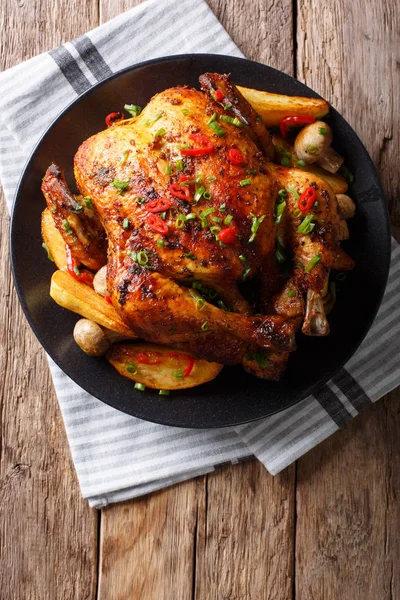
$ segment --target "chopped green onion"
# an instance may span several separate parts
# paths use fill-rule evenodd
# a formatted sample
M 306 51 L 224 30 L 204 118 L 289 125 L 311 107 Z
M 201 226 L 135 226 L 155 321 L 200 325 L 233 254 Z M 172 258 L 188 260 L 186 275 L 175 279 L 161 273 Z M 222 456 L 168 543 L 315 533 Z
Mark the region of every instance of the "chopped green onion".
M 171 165 L 167 165 L 165 171 L 166 174 L 172 174 L 172 167 Z
M 246 280 L 248 276 L 251 272 L 251 268 L 250 266 L 246 266 L 241 276 L 241 278 L 244 282 Z
M 163 248 L 165 245 L 164 239 L 160 238 L 157 241 L 157 245 L 159 248 Z
M 169 396 L 170 394 L 170 390 L 166 390 L 160 389 L 159 391 L 159 395 L 164 396 Z
M 297 166 L 302 168 L 306 166 L 306 164 L 304 160 L 298 160 L 297 162 Z
M 120 162 L 120 166 L 124 166 L 127 161 L 130 151 L 131 150 L 127 150 L 123 152 L 123 156 Z
M 305 272 L 307 273 L 312 270 L 313 267 L 320 262 L 321 258 L 320 255 L 316 255 L 311 259 L 305 268 Z
M 195 181 L 195 183 L 198 184 L 200 184 L 202 180 L 202 174 L 200 173 L 196 176 Z
M 352 184 L 354 180 L 354 176 L 347 167 L 344 164 L 340 167 L 339 172 L 348 182 L 348 183 Z
M 218 300 L 217 305 L 218 307 L 227 312 L 229 312 L 229 309 L 222 300 Z
M 206 200 L 210 200 L 211 198 L 211 194 L 207 191 L 203 193 L 203 198 Z
M 213 222 L 218 223 L 222 223 L 222 218 L 216 216 L 212 216 L 211 219 Z
M 162 112 L 158 112 L 153 118 L 147 120 L 145 123 L 146 126 L 150 126 L 154 124 L 156 122 L 162 117 L 163 113 Z
M 90 196 L 87 196 L 83 198 L 85 204 L 87 208 L 91 209 L 93 208 L 92 201 Z
M 306 152 L 310 154 L 316 154 L 318 150 L 318 147 L 314 145 L 311 145 L 307 147 Z
M 172 372 L 172 376 L 176 378 L 177 379 L 184 379 L 183 370 L 177 370 Z
M 142 109 L 140 106 L 132 104 L 125 104 L 124 106 L 124 110 L 128 112 L 132 117 L 136 117 L 137 116 L 141 113 Z
M 190 110 L 186 108 L 182 108 L 181 111 L 183 115 L 188 116 L 191 114 Z
M 147 253 L 143 250 L 142 250 L 137 253 L 137 259 L 138 264 L 143 266 L 147 264 L 149 259 L 148 258 Z
M 127 253 L 130 258 L 135 262 L 137 261 L 137 255 L 136 251 L 128 251 Z
M 220 212 L 226 212 L 226 203 L 222 203 L 224 204 L 221 204 L 219 208 Z
M 224 220 L 225 221 L 223 221 L 225 225 L 230 225 L 231 221 L 232 223 L 233 217 L 232 215 L 227 215 Z
M 195 201 L 193 202 L 198 202 L 204 194 L 206 191 L 206 190 L 205 186 L 201 185 L 196 189 L 193 200 Z
M 208 328 L 208 321 L 204 321 L 201 327 L 202 332 L 203 331 L 206 331 Z
M 218 177 L 211 175 L 213 176 L 208 176 L 207 178 L 207 182 L 211 182 L 210 183 L 216 180 L 217 178 Z
M 243 187 L 251 184 L 252 183 L 252 179 L 250 178 L 246 178 L 248 179 L 241 180 L 239 183 L 240 186 Z
M 53 205 L 51 211 L 52 209 L 52 211 L 54 214 L 57 210 L 57 206 L 55 205 Z
M 162 211 L 164 212 L 159 213 L 161 219 L 164 220 L 166 219 L 167 212 L 166 211 Z
M 283 199 L 287 197 L 287 191 L 284 189 L 280 189 L 278 192 L 278 196 Z
M 303 220 L 297 229 L 297 232 L 304 235 L 312 232 L 315 226 L 314 219 L 315 221 L 315 216 L 312 214 L 308 214 Z
M 205 300 L 201 297 L 197 296 L 197 295 L 190 291 L 189 292 L 190 294 L 195 301 L 196 310 L 199 311 L 203 310 L 206 304 Z
M 263 221 L 267 215 L 263 215 L 259 217 L 254 216 L 252 217 L 251 234 L 250 239 L 249 237 L 248 243 L 250 243 L 254 241 L 255 237 L 260 225 Z
M 164 128 L 160 128 L 154 135 L 155 139 L 157 137 L 161 137 L 166 133 L 166 129 Z
M 232 104 L 226 104 L 223 106 L 224 110 L 228 110 L 232 108 Z
M 204 210 L 200 213 L 200 218 L 203 219 L 204 219 L 209 215 L 215 212 L 215 208 L 214 207 L 210 207 Z
M 73 270 L 75 274 L 75 275 L 79 276 L 80 275 L 80 271 L 78 267 L 76 265 L 75 267 L 74 265 Z
M 279 224 L 280 223 L 286 207 L 286 202 L 285 200 L 281 201 L 281 200 L 275 204 L 275 218 L 274 222 L 275 224 Z
M 287 296 L 290 297 L 295 297 L 297 294 L 298 293 L 294 290 L 288 290 L 287 292 Z
M 180 229 L 184 227 L 186 220 L 185 214 L 179 213 L 177 219 L 176 217 L 175 226 L 176 228 Z
M 129 224 L 129 220 L 128 218 L 124 218 L 122 226 L 124 230 L 125 230 L 129 229 L 130 223 Z
M 47 254 L 47 258 L 52 262 L 54 262 L 54 260 L 46 243 L 43 242 L 42 245 Z
M 141 205 L 145 203 L 146 201 L 147 200 L 143 197 L 139 196 L 136 201 L 138 205 Z
M 278 263 L 284 263 L 287 259 L 284 246 L 281 243 L 278 239 L 276 241 L 275 256 Z
M 300 196 L 299 195 L 296 189 L 296 188 L 291 185 L 287 185 L 286 188 L 286 190 L 290 193 L 298 200 Z
M 221 230 L 221 227 L 217 225 L 210 227 L 210 231 L 213 235 L 217 235 Z
M 178 159 L 176 162 L 176 168 L 180 173 L 183 169 L 183 163 L 182 159 Z
M 187 258 L 191 260 L 196 260 L 196 256 L 191 252 L 189 252 L 184 256 Z
M 266 349 L 260 348 L 256 351 L 255 355 L 255 359 L 260 368 L 265 369 L 270 363 L 269 359 L 268 358 L 268 352 Z
M 126 370 L 129 374 L 130 373 L 134 375 L 137 374 L 137 368 L 135 364 L 133 363 L 128 363 L 126 366 Z
M 111 183 L 111 187 L 112 186 L 115 188 L 117 188 L 118 192 L 121 193 L 128 187 L 129 183 L 129 179 L 127 180 L 119 180 L 115 178 Z
M 303 214 L 301 210 L 297 208 L 292 212 L 292 214 L 294 218 L 298 218 L 302 216 Z
M 247 262 L 247 260 L 245 256 L 241 254 L 242 255 L 238 255 L 240 256 L 238 257 L 241 262 L 243 263 Z
M 213 123 L 218 119 L 218 115 L 217 112 L 214 112 L 210 119 L 207 121 L 207 125 L 211 125 Z
M 218 137 L 223 137 L 226 133 L 226 131 L 222 128 L 219 125 L 215 120 L 214 122 L 210 123 L 209 126 Z
M 227 115 L 221 115 L 220 118 L 220 120 L 227 122 L 238 127 L 242 127 L 243 125 L 242 123 L 237 117 L 233 118 Z
M 290 165 L 290 161 L 289 158 L 285 157 L 284 156 L 281 160 L 281 165 L 287 167 L 291 166 Z
M 62 220 L 62 224 L 64 228 L 64 230 L 68 233 L 72 232 L 71 231 L 71 228 L 69 223 L 67 219 L 63 219 L 65 220 Z
M 319 133 L 322 135 L 326 135 L 328 131 L 326 127 L 320 127 L 319 129 Z
M 185 217 L 186 219 L 186 221 L 192 220 L 196 218 L 197 217 L 196 213 L 190 213 Z
M 135 383 L 134 388 L 137 389 L 141 391 L 145 391 L 146 387 L 143 384 L 139 383 Z

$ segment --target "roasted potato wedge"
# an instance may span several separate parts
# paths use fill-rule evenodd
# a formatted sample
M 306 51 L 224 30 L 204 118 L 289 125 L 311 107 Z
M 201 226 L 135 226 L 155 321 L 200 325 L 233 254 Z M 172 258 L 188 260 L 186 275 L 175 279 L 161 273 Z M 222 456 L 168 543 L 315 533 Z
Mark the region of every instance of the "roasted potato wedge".
M 104 298 L 95 292 L 93 288 L 73 278 L 69 273 L 59 270 L 53 274 L 51 281 L 50 295 L 57 304 L 80 315 L 85 318 L 91 320 L 108 329 L 116 332 L 130 339 L 138 338 L 123 322 L 120 318 L 114 307 L 107 302 Z
M 42 212 L 41 223 L 41 229 L 43 241 L 47 246 L 49 252 L 58 268 L 62 270 L 67 270 L 67 264 L 65 246 L 65 242 L 55 225 L 52 215 L 49 209 L 47 208 Z
M 348 185 L 346 181 L 340 174 L 336 173 L 331 173 L 327 171 L 321 167 L 315 164 L 309 164 L 304 167 L 300 169 L 314 174 L 322 179 L 328 183 L 332 189 L 335 194 L 342 194 L 347 191 Z
M 222 369 L 222 365 L 195 358 L 187 352 L 180 352 L 175 349 L 148 343 L 140 343 L 136 344 L 114 344 L 105 356 L 120 374 L 149 388 L 167 390 L 174 390 L 190 388 L 203 384 L 215 378 Z M 193 367 L 189 375 L 184 376 L 185 371 L 188 367 L 190 360 L 194 360 Z
M 326 101 L 321 99 L 281 95 L 238 86 L 238 89 L 245 98 L 262 118 L 267 127 L 278 126 L 283 118 L 287 116 L 298 116 L 305 115 L 312 116 L 318 119 L 326 115 L 329 111 L 329 105 Z

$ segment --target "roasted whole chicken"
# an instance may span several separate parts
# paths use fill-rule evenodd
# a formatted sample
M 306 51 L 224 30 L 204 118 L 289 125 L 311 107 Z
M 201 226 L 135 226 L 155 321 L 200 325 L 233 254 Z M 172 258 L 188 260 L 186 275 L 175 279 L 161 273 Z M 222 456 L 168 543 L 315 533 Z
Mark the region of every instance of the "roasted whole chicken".
M 247 371 L 267 379 L 279 379 L 291 352 L 295 349 L 295 332 L 299 327 L 306 335 L 325 335 L 330 333 L 324 306 L 330 268 L 352 268 L 352 262 L 339 247 L 339 217 L 336 197 L 327 183 L 314 174 L 274 164 L 271 160 L 274 150 L 270 134 L 257 114 L 226 75 L 208 73 L 200 77 L 202 92 L 182 85 L 155 95 L 138 116 L 118 122 L 83 142 L 75 155 L 74 172 L 80 196 L 74 196 L 68 188 L 61 169 L 54 164 L 49 167 L 43 180 L 42 189 L 57 226 L 78 262 L 94 271 L 107 264 L 107 287 L 111 301 L 124 323 L 141 339 L 190 351 L 200 358 L 225 364 L 242 363 Z M 306 190 L 312 201 L 306 216 L 299 208 L 299 196 Z

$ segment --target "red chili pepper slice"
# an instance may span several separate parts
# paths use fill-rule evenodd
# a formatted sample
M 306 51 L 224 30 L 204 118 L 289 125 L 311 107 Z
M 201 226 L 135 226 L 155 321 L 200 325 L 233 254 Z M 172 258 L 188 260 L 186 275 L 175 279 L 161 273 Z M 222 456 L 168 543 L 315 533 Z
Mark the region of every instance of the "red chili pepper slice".
M 234 228 L 230 227 L 223 229 L 219 232 L 217 236 L 220 241 L 226 244 L 231 244 L 235 242 L 236 238 L 236 232 Z
M 184 156 L 200 156 L 208 154 L 212 151 L 214 147 L 209 138 L 200 134 L 190 134 L 188 138 L 199 144 L 200 147 L 184 149 L 181 149 L 181 154 Z
M 186 186 L 182 186 L 179 184 L 170 184 L 168 188 L 169 192 L 175 197 L 184 200 L 188 200 L 190 197 L 190 191 L 188 187 Z
M 305 213 L 309 211 L 313 205 L 317 198 L 317 194 L 315 188 L 310 185 L 301 195 L 298 202 L 298 207 L 301 212 Z
M 235 165 L 239 165 L 243 163 L 244 161 L 244 157 L 241 151 L 235 148 L 230 148 L 229 152 L 228 153 L 228 158 L 229 162 Z
M 107 127 L 109 127 L 115 123 L 124 120 L 124 116 L 121 113 L 117 112 L 112 112 L 106 116 L 105 121 Z
M 70 275 L 75 279 L 83 283 L 91 285 L 95 276 L 89 271 L 85 270 L 80 271 L 78 267 L 79 263 L 75 259 L 72 254 L 70 247 L 66 243 L 65 245 L 67 264 L 67 269 Z
M 222 91 L 218 89 L 217 88 L 214 92 L 215 100 L 219 102 L 222 101 L 225 96 L 224 95 Z
M 166 356 L 171 358 L 184 359 L 188 361 L 187 367 L 183 373 L 183 377 L 188 377 L 192 371 L 194 366 L 195 360 L 194 358 L 184 354 L 176 352 L 171 352 L 165 355 Z
M 155 214 L 152 214 L 147 217 L 146 221 L 149 227 L 155 232 L 164 235 L 168 233 L 168 226 L 159 216 Z
M 190 176 L 182 174 L 179 177 L 179 182 L 183 183 L 184 182 L 189 181 L 191 179 Z
M 288 116 L 283 118 L 280 123 L 280 131 L 282 138 L 286 138 L 288 134 L 290 126 L 301 126 L 301 125 L 314 123 L 316 121 L 315 117 L 311 116 L 304 115 L 302 116 Z
M 167 198 L 157 198 L 147 203 L 145 207 L 148 212 L 152 213 L 156 213 L 165 211 L 171 208 L 172 204 L 171 200 Z
M 107 295 L 106 297 L 105 295 L 105 299 L 107 303 L 112 304 L 112 302 L 111 297 Z
M 163 362 L 160 358 L 160 354 L 153 351 L 150 357 L 150 354 L 146 352 L 136 354 L 136 362 L 140 364 L 153 365 L 160 364 Z

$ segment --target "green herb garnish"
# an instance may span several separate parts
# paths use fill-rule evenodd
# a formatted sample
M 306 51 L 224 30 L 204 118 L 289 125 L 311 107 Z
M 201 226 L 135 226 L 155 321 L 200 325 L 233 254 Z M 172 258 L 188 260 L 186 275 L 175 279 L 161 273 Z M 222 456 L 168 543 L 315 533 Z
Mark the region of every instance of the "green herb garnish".
M 141 113 L 142 109 L 140 106 L 132 104 L 125 104 L 124 106 L 124 110 L 128 112 L 132 117 L 136 117 L 137 116 Z
M 305 272 L 307 273 L 311 271 L 315 265 L 319 263 L 321 259 L 320 255 L 316 255 L 311 259 L 305 268 Z
M 117 189 L 119 193 L 121 193 L 128 187 L 129 183 L 129 179 L 127 180 L 119 180 L 115 178 L 111 183 L 111 187 L 112 186 Z

